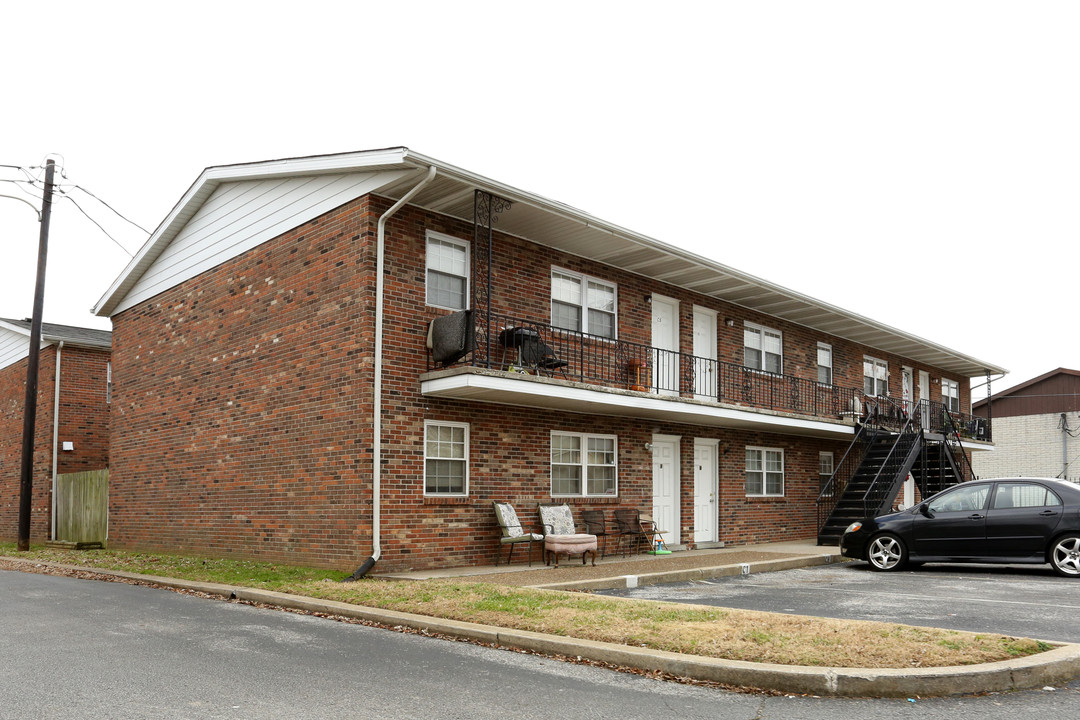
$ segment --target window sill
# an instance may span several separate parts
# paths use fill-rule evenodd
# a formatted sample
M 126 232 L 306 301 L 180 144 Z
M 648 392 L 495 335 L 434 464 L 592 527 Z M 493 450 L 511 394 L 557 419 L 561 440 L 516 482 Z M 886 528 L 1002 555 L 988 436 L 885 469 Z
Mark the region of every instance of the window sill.
M 467 496 L 450 496 L 446 497 L 434 496 L 424 496 L 423 501 L 423 505 L 463 505 L 470 504 L 472 500 Z

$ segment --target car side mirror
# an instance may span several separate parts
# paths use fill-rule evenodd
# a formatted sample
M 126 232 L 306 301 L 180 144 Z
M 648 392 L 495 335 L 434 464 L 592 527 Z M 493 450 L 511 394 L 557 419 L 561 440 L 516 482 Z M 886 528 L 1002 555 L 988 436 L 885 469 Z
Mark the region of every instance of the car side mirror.
M 924 516 L 929 518 L 932 517 L 929 507 L 927 503 L 921 503 L 918 507 L 918 512 Z

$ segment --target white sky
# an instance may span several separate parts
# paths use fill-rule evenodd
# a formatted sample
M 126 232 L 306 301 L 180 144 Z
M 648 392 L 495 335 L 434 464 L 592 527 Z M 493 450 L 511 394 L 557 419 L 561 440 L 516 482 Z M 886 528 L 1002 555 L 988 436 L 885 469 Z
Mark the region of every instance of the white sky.
M 1080 338 L 1073 327 L 1080 187 L 1080 3 L 1072 2 L 565 2 L 247 2 L 123 3 L 11 3 L 3 9 L 3 108 L 0 112 L 0 165 L 40 166 L 49 152 L 61 154 L 68 182 L 85 188 L 152 231 L 206 166 L 400 145 L 555 200 L 1011 370 L 995 391 L 1061 366 L 1080 369 Z M 108 329 L 109 322 L 88 312 L 129 259 L 67 199 L 52 214 L 45 321 Z M 0 318 L 31 315 L 38 226 L 29 206 L 0 197 L 0 239 L 6 271 L 0 281 Z M 147 237 L 75 189 L 71 197 L 133 253 Z M 23 194 L 18 185 L 0 181 L 0 194 Z M 0 167 L 0 179 L 22 175 Z

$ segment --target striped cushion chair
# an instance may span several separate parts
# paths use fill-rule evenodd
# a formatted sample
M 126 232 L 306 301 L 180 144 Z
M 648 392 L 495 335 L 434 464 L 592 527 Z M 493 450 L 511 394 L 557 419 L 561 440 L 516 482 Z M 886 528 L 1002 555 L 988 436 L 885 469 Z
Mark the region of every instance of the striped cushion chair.
M 597 536 L 585 533 L 577 533 L 571 510 L 567 504 L 541 505 L 538 508 L 541 523 L 544 528 L 545 565 L 549 562 L 549 554 L 554 554 L 556 569 L 559 564 L 559 557 L 561 553 L 582 555 L 582 564 L 585 564 L 587 555 L 591 555 L 593 567 L 595 564 L 597 545 Z
M 509 566 L 515 545 L 524 542 L 528 543 L 527 547 L 529 564 L 531 568 L 532 548 L 532 542 L 543 542 L 544 536 L 536 533 L 524 532 L 516 512 L 510 503 L 494 501 L 493 503 L 495 514 L 501 530 L 500 548 L 496 558 L 496 567 L 499 563 L 502 545 L 510 545 L 507 561 Z

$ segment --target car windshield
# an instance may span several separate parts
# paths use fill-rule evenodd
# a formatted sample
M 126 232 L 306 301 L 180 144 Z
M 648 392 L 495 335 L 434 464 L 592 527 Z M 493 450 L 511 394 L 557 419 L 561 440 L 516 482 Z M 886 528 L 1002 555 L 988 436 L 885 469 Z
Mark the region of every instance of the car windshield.
M 929 512 L 960 512 L 982 510 L 985 506 L 991 485 L 982 484 L 967 487 L 961 486 L 940 495 L 929 502 L 928 507 Z

